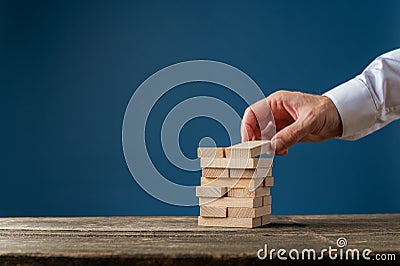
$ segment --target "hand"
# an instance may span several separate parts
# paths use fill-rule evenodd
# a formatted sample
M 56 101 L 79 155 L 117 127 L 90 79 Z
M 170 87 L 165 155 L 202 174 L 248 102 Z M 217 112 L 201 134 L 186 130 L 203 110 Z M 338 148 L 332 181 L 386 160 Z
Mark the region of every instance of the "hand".
M 288 152 L 288 148 L 298 142 L 317 142 L 340 136 L 342 135 L 342 125 L 340 117 L 335 105 L 328 97 L 297 92 L 279 91 L 272 94 L 266 98 L 255 103 L 247 108 L 242 119 L 241 133 L 242 141 L 265 139 L 271 139 L 271 145 L 275 150 L 275 155 L 286 155 Z M 276 133 L 277 134 L 273 135 L 274 127 L 272 115 L 275 121 Z

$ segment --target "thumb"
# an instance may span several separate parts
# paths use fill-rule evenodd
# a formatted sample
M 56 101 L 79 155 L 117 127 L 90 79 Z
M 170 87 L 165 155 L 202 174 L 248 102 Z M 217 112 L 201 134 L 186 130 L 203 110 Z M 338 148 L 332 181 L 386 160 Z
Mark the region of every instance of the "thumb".
M 292 124 L 284 128 L 280 131 L 272 138 L 271 142 L 271 146 L 276 148 L 275 149 L 275 153 L 280 153 L 287 149 L 302 139 L 309 133 L 307 133 L 307 129 L 308 128 L 304 127 L 303 123 L 298 120 Z

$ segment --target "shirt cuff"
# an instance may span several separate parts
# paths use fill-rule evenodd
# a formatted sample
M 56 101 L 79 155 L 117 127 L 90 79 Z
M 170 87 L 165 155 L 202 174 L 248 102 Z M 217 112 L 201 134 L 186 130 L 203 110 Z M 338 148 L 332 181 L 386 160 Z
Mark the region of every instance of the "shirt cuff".
M 335 105 L 340 115 L 343 127 L 343 131 L 341 139 L 353 140 L 358 139 L 374 131 L 372 128 L 375 122 L 377 110 L 370 92 L 364 83 L 360 79 L 355 78 L 344 83 L 327 92 L 322 95 L 329 97 Z

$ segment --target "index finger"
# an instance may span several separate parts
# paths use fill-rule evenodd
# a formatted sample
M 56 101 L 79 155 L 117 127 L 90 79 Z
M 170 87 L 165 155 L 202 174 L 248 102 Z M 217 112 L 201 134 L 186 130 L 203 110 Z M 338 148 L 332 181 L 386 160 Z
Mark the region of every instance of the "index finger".
M 257 125 L 257 119 L 251 107 L 248 107 L 245 111 L 242 119 L 241 126 L 241 134 L 242 142 L 252 140 L 253 137 L 255 132 L 254 132 Z

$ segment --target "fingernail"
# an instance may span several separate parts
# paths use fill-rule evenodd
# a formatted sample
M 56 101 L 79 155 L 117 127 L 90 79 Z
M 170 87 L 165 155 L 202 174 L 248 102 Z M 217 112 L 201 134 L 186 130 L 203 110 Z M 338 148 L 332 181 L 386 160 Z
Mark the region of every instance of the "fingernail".
M 284 148 L 284 145 L 281 139 L 274 139 L 272 142 L 272 147 L 276 149 L 275 150 L 276 153 L 280 151 Z

